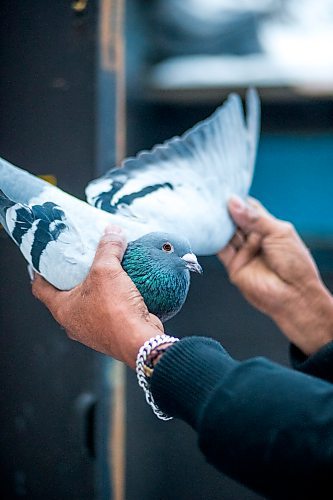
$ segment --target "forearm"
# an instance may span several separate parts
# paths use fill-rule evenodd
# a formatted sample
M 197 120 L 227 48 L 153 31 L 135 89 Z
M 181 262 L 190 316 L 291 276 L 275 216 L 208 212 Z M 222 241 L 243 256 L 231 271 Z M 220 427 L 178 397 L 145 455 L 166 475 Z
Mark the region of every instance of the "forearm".
M 296 291 L 294 298 L 291 293 L 289 300 L 285 302 L 277 313 L 272 316 L 272 317 L 283 332 L 304 354 L 309 355 L 313 354 L 325 345 L 333 340 L 333 297 L 321 281 L 318 279 L 308 284 L 301 289 Z
M 229 357 L 223 350 L 213 344 L 207 345 L 202 339 L 194 338 L 181 341 L 164 354 L 156 366 L 152 380 L 152 391 L 157 404 L 166 412 L 182 418 L 197 430 L 200 446 L 208 461 L 224 473 L 259 493 L 274 498 L 286 498 L 286 494 L 292 492 L 291 497 L 309 498 L 308 493 L 321 498 L 323 490 L 330 482 L 333 457 L 330 452 L 333 448 L 333 386 L 325 382 L 277 365 L 261 358 L 238 362 Z
M 325 493 L 331 482 L 333 434 L 333 389 L 331 385 L 314 378 L 286 369 L 262 359 L 254 359 L 237 366 L 218 387 L 207 405 L 200 423 L 199 432 L 200 446 L 209 461 L 224 473 L 268 498 L 327 498 Z

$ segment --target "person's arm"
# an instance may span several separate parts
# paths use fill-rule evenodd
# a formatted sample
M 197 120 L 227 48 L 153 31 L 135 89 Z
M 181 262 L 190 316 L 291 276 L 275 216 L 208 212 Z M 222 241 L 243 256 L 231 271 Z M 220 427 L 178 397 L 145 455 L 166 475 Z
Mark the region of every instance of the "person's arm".
M 168 349 L 156 364 L 152 378 L 152 391 L 155 401 L 164 412 L 178 417 L 190 424 L 198 433 L 199 446 L 209 463 L 228 476 L 268 498 L 286 498 L 323 499 L 331 497 L 331 473 L 333 465 L 333 385 L 273 363 L 263 358 L 256 358 L 240 362 L 231 358 L 217 342 L 206 338 L 192 337 L 183 339 Z M 331 354 L 331 376 L 333 373 L 333 354 Z
M 271 317 L 289 339 L 296 346 L 306 355 L 311 355 L 333 340 L 333 298 L 321 280 L 317 267 L 308 250 L 291 224 L 277 219 L 267 212 L 257 200 L 251 199 L 246 203 L 235 197 L 230 200 L 229 207 L 230 213 L 239 229 L 230 242 L 218 255 L 225 266 L 231 281 L 254 306 Z
M 169 414 L 181 418 L 193 426 L 198 433 L 200 446 L 208 461 L 225 473 L 257 491 L 278 498 L 287 498 L 287 493 L 298 488 L 303 497 L 314 489 L 322 499 L 322 488 L 330 481 L 332 467 L 333 405 L 332 386 L 319 380 L 284 368 L 262 359 L 255 359 L 243 362 L 234 361 L 216 341 L 195 338 L 181 340 L 168 348 L 161 356 L 156 358 L 151 383 L 152 393 L 158 405 Z M 37 275 L 32 284 L 34 294 L 47 305 L 54 317 L 66 330 L 69 337 L 126 363 L 133 369 L 139 348 L 148 339 L 160 334 L 163 328 L 158 319 L 149 314 L 140 294 L 120 264 L 126 244 L 118 230 L 114 229 L 103 236 L 90 272 L 84 283 L 68 292 L 61 292 Z

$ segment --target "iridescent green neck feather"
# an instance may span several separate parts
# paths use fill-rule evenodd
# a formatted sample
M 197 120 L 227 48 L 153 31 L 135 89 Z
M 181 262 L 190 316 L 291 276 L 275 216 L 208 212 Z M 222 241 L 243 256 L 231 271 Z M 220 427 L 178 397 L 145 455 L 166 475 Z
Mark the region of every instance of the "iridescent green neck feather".
M 179 265 L 176 259 L 169 255 L 165 255 L 157 256 L 152 249 L 144 246 L 139 241 L 134 241 L 129 243 L 122 262 L 123 267 L 135 284 L 142 295 L 149 311 L 159 317 L 163 322 L 174 316 L 182 307 L 186 299 L 189 288 L 190 280 L 190 272 L 183 266 Z

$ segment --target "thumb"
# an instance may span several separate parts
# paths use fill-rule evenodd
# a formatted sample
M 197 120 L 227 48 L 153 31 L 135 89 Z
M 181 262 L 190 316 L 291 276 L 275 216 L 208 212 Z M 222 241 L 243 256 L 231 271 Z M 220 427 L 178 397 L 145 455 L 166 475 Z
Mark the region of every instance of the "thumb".
M 258 233 L 262 236 L 267 236 L 280 230 L 283 222 L 277 219 L 268 212 L 258 201 L 253 198 L 249 198 L 246 202 L 234 194 L 230 199 L 228 204 L 229 212 L 235 223 L 245 234 L 247 234 L 253 231 Z
M 120 227 L 111 224 L 107 225 L 97 248 L 94 260 L 92 266 L 93 267 L 101 263 L 105 264 L 109 267 L 112 267 L 112 264 L 116 264 L 121 262 L 124 254 L 126 250 L 127 244 L 126 238 L 124 233 Z

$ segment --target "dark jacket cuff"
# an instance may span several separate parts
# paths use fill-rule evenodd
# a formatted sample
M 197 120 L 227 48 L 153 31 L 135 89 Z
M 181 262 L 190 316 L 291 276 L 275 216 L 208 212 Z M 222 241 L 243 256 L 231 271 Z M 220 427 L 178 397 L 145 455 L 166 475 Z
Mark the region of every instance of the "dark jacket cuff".
M 310 356 L 305 355 L 300 349 L 293 344 L 290 344 L 290 360 L 293 368 L 305 373 L 333 383 L 333 341 L 324 346 L 314 354 Z
M 199 422 L 201 413 L 205 407 L 205 403 L 211 395 L 213 389 L 221 381 L 221 377 L 233 367 L 236 363 L 217 341 L 204 337 L 186 337 L 169 348 L 157 364 L 154 370 L 151 383 L 151 390 L 156 403 L 168 415 L 181 418 L 195 428 Z

